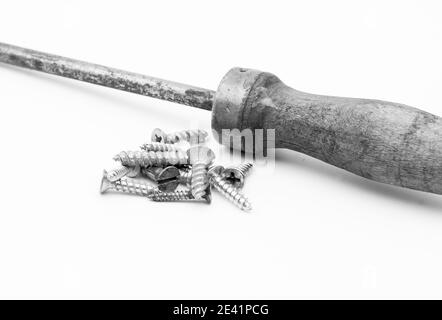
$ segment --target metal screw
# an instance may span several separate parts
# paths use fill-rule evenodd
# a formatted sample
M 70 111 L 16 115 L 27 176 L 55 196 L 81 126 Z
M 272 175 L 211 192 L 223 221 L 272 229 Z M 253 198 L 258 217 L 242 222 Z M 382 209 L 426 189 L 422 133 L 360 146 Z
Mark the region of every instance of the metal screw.
M 227 181 L 222 178 L 221 174 L 224 169 L 222 166 L 215 166 L 209 170 L 210 183 L 226 198 L 237 206 L 242 210 L 249 211 L 253 208 L 248 200 L 240 191 Z
M 206 195 L 207 191 L 210 187 L 207 174 L 207 170 L 208 166 L 212 163 L 215 158 L 214 152 L 209 148 L 202 146 L 196 146 L 187 150 L 187 154 L 189 162 L 192 166 L 191 183 L 191 191 L 193 196 L 197 199 L 202 199 Z
M 157 128 L 153 130 L 151 137 L 151 141 L 154 142 L 168 143 L 171 144 L 182 142 L 188 142 L 191 144 L 200 144 L 205 142 L 208 136 L 208 134 L 206 131 L 198 129 L 196 130 L 188 130 L 178 131 L 173 133 L 167 134 L 162 129 Z
M 158 183 L 158 189 L 163 192 L 171 192 L 175 191 L 179 184 L 178 178 L 180 175 L 179 169 L 173 166 L 169 166 L 165 168 L 159 167 L 151 167 L 142 169 L 142 173 L 150 179 Z
M 107 179 L 112 182 L 116 181 L 126 176 L 131 178 L 135 177 L 139 174 L 140 170 L 139 166 L 132 167 L 126 166 L 120 166 L 120 167 L 107 172 Z
M 191 183 L 192 171 L 190 170 L 180 170 L 180 176 L 178 178 L 180 184 L 186 185 L 190 185 Z
M 163 202 L 184 201 L 197 201 L 189 190 L 184 190 L 172 192 L 162 192 L 158 190 L 154 190 L 153 192 L 149 194 L 148 198 L 154 201 Z M 202 199 L 205 200 L 209 205 L 211 202 L 211 196 L 210 192 Z
M 187 154 L 182 151 L 167 151 L 163 152 L 159 151 L 155 152 L 151 151 L 122 151 L 113 158 L 116 161 L 120 161 L 122 165 L 129 166 L 134 166 L 138 165 L 141 167 L 163 166 L 176 165 L 184 165 L 188 164 L 188 158 Z
M 237 188 L 242 188 L 244 184 L 245 177 L 248 176 L 253 165 L 252 163 L 243 163 L 236 166 L 231 166 L 227 167 L 222 171 L 221 176 L 225 179 L 229 181 L 231 184 Z
M 108 172 L 104 171 L 103 176 L 101 183 L 100 192 L 104 193 L 109 190 L 117 191 L 118 192 L 135 194 L 143 196 L 147 196 L 156 189 L 154 187 L 142 181 L 129 178 L 124 178 L 113 182 L 107 179 L 107 173 Z
M 140 148 L 145 151 L 152 151 L 156 152 L 159 151 L 165 152 L 163 151 L 175 151 L 179 150 L 179 148 L 172 144 L 169 144 L 154 142 L 150 143 L 147 143 L 142 145 Z

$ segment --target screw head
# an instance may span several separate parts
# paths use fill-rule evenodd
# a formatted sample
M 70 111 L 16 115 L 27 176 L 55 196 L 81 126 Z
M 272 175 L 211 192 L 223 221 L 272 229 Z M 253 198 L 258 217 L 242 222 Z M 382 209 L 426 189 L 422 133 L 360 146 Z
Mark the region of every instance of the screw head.
M 175 191 L 179 184 L 178 177 L 180 176 L 180 172 L 179 169 L 173 166 L 169 166 L 165 168 L 158 174 L 157 178 L 158 188 L 158 189 L 162 191 L 163 192 L 171 192 Z
M 244 185 L 244 176 L 238 169 L 234 168 L 225 168 L 221 173 L 222 177 L 228 181 L 234 186 L 237 188 L 242 188 Z
M 158 182 L 158 189 L 163 192 L 172 192 L 176 191 L 176 190 L 179 185 L 179 181 L 177 180 L 172 180 L 170 181 Z
M 164 143 L 166 140 L 166 134 L 164 131 L 159 128 L 155 128 L 152 132 L 151 137 L 151 141 L 154 142 L 160 142 Z
M 158 181 L 174 179 L 180 176 L 180 172 L 179 169 L 174 166 L 169 166 L 165 168 L 158 174 L 157 181 L 158 179 Z
M 209 148 L 204 146 L 196 146 L 189 148 L 187 151 L 187 155 L 191 164 L 198 163 L 196 162 L 204 163 L 208 165 L 210 165 L 213 161 L 215 159 L 215 155 L 213 151 Z

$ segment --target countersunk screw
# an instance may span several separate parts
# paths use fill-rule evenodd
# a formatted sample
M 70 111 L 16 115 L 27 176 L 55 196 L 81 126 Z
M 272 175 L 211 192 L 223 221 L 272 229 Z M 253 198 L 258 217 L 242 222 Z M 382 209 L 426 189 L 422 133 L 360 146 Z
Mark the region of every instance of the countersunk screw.
M 141 167 L 164 166 L 163 167 L 171 165 L 184 165 L 188 164 L 188 157 L 186 153 L 182 151 L 167 151 L 163 152 L 159 151 L 156 152 L 152 151 L 122 151 L 113 158 L 116 161 L 120 161 L 122 165 L 129 166 L 135 166 L 139 165 Z
M 155 190 L 149 194 L 148 197 L 151 200 L 159 202 L 164 202 L 187 201 L 199 201 L 193 197 L 192 193 L 188 190 L 184 190 L 172 192 L 162 192 L 158 190 Z M 205 195 L 203 199 L 206 203 L 210 204 L 211 202 L 211 196 L 210 191 L 209 193 Z
M 129 178 L 123 178 L 119 180 L 113 182 L 107 179 L 107 171 L 103 171 L 103 177 L 101 182 L 100 193 L 104 193 L 109 190 L 125 193 L 135 194 L 143 196 L 147 196 L 156 189 L 154 187 L 142 181 L 137 180 Z
M 206 131 L 198 129 L 196 130 L 187 130 L 179 131 L 172 133 L 168 134 L 159 128 L 157 128 L 152 131 L 151 140 L 153 142 L 158 142 L 172 144 L 182 142 L 188 142 L 193 145 L 194 144 L 201 144 L 205 142 L 208 136 L 208 134 Z
M 248 176 L 253 165 L 252 163 L 243 163 L 241 164 L 227 167 L 222 171 L 221 176 L 228 181 L 234 186 L 237 188 L 242 188 L 244 185 L 244 181 L 246 176 Z
M 159 167 L 151 167 L 142 169 L 142 173 L 150 179 L 158 183 L 158 189 L 163 192 L 171 192 L 175 191 L 179 184 L 179 179 L 180 173 L 179 169 L 173 166 L 169 166 L 165 168 Z
M 139 166 L 132 167 L 126 166 L 120 166 L 120 167 L 107 172 L 107 179 L 112 182 L 116 181 L 126 176 L 131 178 L 135 177 L 139 174 L 140 170 Z
M 210 148 L 202 146 L 196 146 L 187 150 L 187 154 L 189 162 L 192 166 L 192 170 L 190 187 L 192 194 L 195 198 L 199 200 L 203 198 L 206 194 L 210 186 L 208 179 L 207 170 L 208 166 L 212 163 L 215 158 L 215 154 Z
M 224 169 L 222 166 L 215 166 L 209 170 L 210 183 L 226 198 L 237 206 L 242 210 L 249 211 L 253 208 L 248 200 L 240 191 L 227 181 L 223 179 L 221 175 Z
M 145 151 L 155 151 L 153 152 L 160 151 L 176 151 L 180 149 L 176 146 L 172 144 L 161 143 L 157 142 L 153 142 L 151 143 L 147 143 L 140 146 L 141 149 Z

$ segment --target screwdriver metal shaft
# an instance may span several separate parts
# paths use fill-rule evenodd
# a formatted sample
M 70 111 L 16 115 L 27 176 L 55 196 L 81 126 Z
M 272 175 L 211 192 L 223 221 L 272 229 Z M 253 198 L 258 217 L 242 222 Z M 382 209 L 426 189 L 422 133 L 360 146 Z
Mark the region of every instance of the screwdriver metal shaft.
M 186 105 L 207 110 L 211 110 L 215 93 L 214 91 L 152 77 L 140 74 L 117 69 L 60 56 L 19 47 L 3 43 L 0 43 L 0 62 L 73 79 L 116 89 Z

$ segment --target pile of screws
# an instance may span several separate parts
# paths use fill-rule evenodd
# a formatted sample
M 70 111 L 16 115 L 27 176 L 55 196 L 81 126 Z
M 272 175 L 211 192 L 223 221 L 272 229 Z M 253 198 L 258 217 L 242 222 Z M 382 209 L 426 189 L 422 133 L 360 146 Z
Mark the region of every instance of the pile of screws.
M 110 171 L 104 171 L 100 192 L 104 193 L 110 190 L 118 192 L 135 194 L 146 197 L 154 201 L 197 201 L 211 203 L 211 187 L 215 188 L 222 195 L 241 209 L 247 211 L 251 210 L 251 204 L 241 192 L 245 179 L 254 164 L 245 163 L 225 168 L 219 165 L 214 165 L 215 155 L 211 149 L 203 145 L 208 137 L 207 132 L 202 130 L 186 130 L 168 134 L 157 128 L 152 133 L 150 143 L 143 144 L 138 151 L 122 151 L 112 159 L 121 163 L 119 167 Z M 187 147 L 185 152 L 183 147 Z

